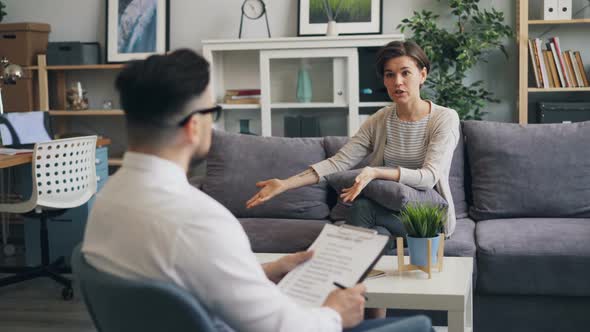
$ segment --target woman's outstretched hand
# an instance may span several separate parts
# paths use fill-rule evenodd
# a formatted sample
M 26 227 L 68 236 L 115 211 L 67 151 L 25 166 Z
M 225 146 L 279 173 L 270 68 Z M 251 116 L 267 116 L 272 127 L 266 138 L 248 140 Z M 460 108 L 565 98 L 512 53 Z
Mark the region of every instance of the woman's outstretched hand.
M 376 170 L 370 167 L 365 167 L 357 176 L 354 183 L 351 187 L 343 189 L 340 197 L 345 203 L 352 202 L 372 180 L 376 178 Z
M 287 189 L 285 182 L 282 180 L 276 178 L 263 181 L 256 183 L 257 187 L 261 188 L 257 194 L 256 194 L 246 202 L 246 206 L 248 209 L 259 205 L 267 201 L 277 195 L 283 192 Z

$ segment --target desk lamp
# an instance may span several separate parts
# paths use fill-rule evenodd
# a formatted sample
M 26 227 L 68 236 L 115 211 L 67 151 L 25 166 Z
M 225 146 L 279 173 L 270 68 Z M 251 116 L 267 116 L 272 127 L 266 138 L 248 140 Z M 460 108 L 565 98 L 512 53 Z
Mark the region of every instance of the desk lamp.
M 16 80 L 22 78 L 23 74 L 23 71 L 21 66 L 15 64 L 11 64 L 4 56 L 0 60 L 0 83 L 5 84 L 16 84 Z M 2 94 L 2 90 L 0 86 L 0 114 L 4 113 L 3 109 Z

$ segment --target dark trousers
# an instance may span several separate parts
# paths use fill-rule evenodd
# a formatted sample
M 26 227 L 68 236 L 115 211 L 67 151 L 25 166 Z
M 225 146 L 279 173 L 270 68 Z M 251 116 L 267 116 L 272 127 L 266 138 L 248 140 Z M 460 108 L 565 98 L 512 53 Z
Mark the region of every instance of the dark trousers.
M 380 234 L 386 235 L 391 237 L 387 247 L 390 252 L 386 252 L 386 254 L 392 254 L 392 251 L 395 247 L 395 237 L 405 237 L 407 233 L 399 217 L 399 212 L 392 210 L 390 210 L 367 198 L 362 197 L 358 197 L 354 202 L 348 213 L 345 217 L 346 224 L 354 226 L 362 227 L 376 230 Z
M 406 318 L 391 318 L 367 320 L 363 321 L 356 327 L 348 329 L 344 329 L 344 332 L 428 332 L 433 331 L 430 320 L 428 317 L 420 315 Z

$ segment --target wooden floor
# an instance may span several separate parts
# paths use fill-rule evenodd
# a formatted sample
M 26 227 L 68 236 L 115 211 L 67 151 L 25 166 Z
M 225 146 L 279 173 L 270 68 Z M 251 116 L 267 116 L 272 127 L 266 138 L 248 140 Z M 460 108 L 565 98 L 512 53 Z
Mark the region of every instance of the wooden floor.
M 76 287 L 73 301 L 62 301 L 61 294 L 62 287 L 50 279 L 44 277 L 9 286 L 0 287 L 0 331 L 5 332 L 96 332 Z M 8 260 L 0 256 L 0 265 L 5 264 Z

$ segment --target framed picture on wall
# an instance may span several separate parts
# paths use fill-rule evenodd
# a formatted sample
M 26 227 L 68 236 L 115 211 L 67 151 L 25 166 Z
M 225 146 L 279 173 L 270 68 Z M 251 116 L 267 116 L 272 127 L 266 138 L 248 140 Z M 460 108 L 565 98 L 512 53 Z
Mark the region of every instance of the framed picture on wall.
M 169 49 L 169 0 L 107 0 L 106 49 L 106 58 L 108 63 L 119 62 L 145 58 L 153 54 L 163 54 Z
M 337 23 L 337 30 L 340 35 L 375 34 L 382 34 L 382 0 L 299 0 L 298 9 L 298 36 L 317 36 L 326 35 L 329 14 L 326 12 L 330 11 Z

